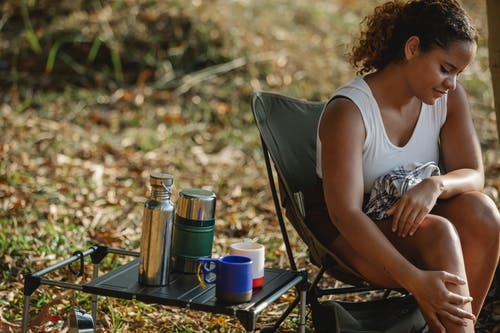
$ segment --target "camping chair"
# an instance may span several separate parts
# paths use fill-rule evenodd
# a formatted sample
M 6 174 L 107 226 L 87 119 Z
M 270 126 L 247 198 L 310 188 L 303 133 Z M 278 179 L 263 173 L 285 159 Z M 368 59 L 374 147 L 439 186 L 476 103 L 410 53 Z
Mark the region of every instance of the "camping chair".
M 320 242 L 306 224 L 304 207 L 313 190 L 316 180 L 316 132 L 320 115 L 325 103 L 301 100 L 271 92 L 258 92 L 253 95 L 252 104 L 252 109 L 261 138 L 263 152 L 274 202 L 290 265 L 293 270 L 297 269 L 284 221 L 283 212 L 289 221 L 308 248 L 311 262 L 320 268 L 318 275 L 314 282 L 318 283 L 322 274 L 327 271 L 337 279 L 352 286 L 328 291 L 315 290 L 322 295 L 332 293 L 342 293 L 368 290 L 373 289 L 361 276 L 345 264 L 329 249 Z M 277 174 L 278 188 L 276 188 L 273 167 Z
M 372 308 L 387 306 L 401 310 L 403 307 L 388 298 L 392 291 L 408 296 L 405 290 L 387 290 L 371 285 L 335 255 L 330 249 L 320 242 L 306 224 L 305 206 L 313 191 L 316 180 L 316 133 L 320 115 L 325 103 L 307 101 L 269 92 L 256 92 L 252 99 L 252 109 L 261 140 L 267 172 L 277 216 L 292 271 L 297 269 L 283 214 L 308 248 L 310 261 L 320 269 L 308 288 L 308 302 L 312 307 L 314 320 L 314 308 L 318 309 L 319 298 L 325 296 L 378 290 L 383 291 L 382 299 L 386 299 L 388 304 L 367 302 L 353 307 L 353 303 L 343 305 L 349 310 L 348 318 L 357 311 L 366 311 L 364 315 L 373 316 Z M 343 287 L 319 288 L 318 284 L 326 271 L 337 280 L 344 283 Z M 405 297 L 395 301 L 410 301 L 409 309 L 417 309 L 415 316 L 405 320 L 416 323 L 415 328 L 424 323 L 415 301 Z M 274 172 L 277 176 L 278 190 L 275 184 Z M 276 330 L 280 324 L 279 320 L 275 325 Z M 392 321 L 403 320 L 391 318 Z M 387 308 L 389 312 L 397 312 Z M 327 331 L 332 332 L 331 327 Z

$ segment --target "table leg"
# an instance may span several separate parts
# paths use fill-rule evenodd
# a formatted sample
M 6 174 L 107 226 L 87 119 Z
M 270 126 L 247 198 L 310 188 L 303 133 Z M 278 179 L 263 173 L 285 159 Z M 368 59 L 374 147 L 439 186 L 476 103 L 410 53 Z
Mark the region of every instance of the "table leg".
M 300 290 L 300 309 L 299 328 L 299 333 L 305 333 L 306 319 L 306 290 L 302 290 L 301 292 Z
M 27 295 L 25 295 L 24 306 L 23 318 L 22 325 L 22 333 L 27 333 L 28 331 L 28 323 L 30 318 L 30 314 L 29 310 L 30 306 L 30 302 L 31 296 Z
M 95 294 L 93 294 L 92 297 L 92 317 L 94 324 L 94 333 L 96 333 L 97 321 L 96 322 L 97 312 L 97 306 L 98 296 Z M 93 275 L 93 279 L 95 279 L 97 278 L 99 274 L 98 272 L 99 268 L 99 264 L 97 263 L 98 264 L 94 264 Z

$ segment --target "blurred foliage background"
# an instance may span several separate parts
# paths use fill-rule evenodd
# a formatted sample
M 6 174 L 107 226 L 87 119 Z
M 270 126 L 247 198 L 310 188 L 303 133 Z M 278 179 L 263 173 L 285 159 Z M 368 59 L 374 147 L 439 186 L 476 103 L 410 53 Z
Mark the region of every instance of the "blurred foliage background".
M 225 254 L 229 244 L 245 236 L 266 244 L 266 264 L 270 267 L 288 267 L 273 208 L 257 133 L 250 108 L 251 93 L 258 90 L 269 90 L 309 100 L 325 100 L 341 84 L 353 78 L 355 73 L 345 58 L 359 30 L 360 21 L 379 1 L 333 0 L 190 0 L 100 0 L 5 0 L 0 6 L 0 332 L 18 331 L 22 314 L 23 274 L 44 268 L 93 243 L 138 250 L 142 207 L 147 194 L 149 173 L 157 171 L 171 173 L 175 178 L 173 200 L 180 189 L 190 187 L 206 188 L 217 193 L 217 218 L 214 256 Z M 474 123 L 480 138 L 487 179 L 485 191 L 499 206 L 500 163 L 488 61 L 485 7 L 483 1 L 463 0 L 464 5 L 482 33 L 476 60 L 459 78 L 470 95 Z M 99 331 L 231 332 L 243 330 L 234 318 L 104 298 L 100 300 Z M 88 296 L 51 288 L 35 292 L 32 304 L 33 331 L 64 331 L 67 314 L 72 303 L 89 306 Z M 487 303 L 477 331 L 490 332 L 499 327 L 499 303 Z M 274 320 L 290 299 L 283 297 L 259 318 L 258 326 Z M 291 238 L 302 267 L 314 271 L 307 261 L 307 251 L 297 236 Z M 56 272 L 53 277 L 83 282 L 89 277 L 75 278 L 66 272 Z M 283 325 L 283 331 L 294 331 L 296 314 Z M 113 258 L 104 265 L 109 269 L 124 258 Z

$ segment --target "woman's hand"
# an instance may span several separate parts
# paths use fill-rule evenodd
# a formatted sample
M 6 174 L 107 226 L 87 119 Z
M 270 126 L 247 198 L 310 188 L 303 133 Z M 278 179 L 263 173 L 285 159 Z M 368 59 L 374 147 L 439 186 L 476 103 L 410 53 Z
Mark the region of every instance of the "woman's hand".
M 475 316 L 471 313 L 463 309 L 464 305 L 472 301 L 472 297 L 468 296 L 464 296 L 449 290 L 446 284 L 459 285 L 464 285 L 467 283 L 458 276 L 444 271 L 426 271 L 420 270 L 418 275 L 413 278 L 408 289 L 415 297 L 426 320 L 430 321 L 429 325 L 438 329 L 439 332 L 446 332 L 441 320 L 446 320 L 462 326 L 467 326 L 467 319 L 474 321 L 476 320 Z
M 393 217 L 392 224 L 392 231 L 397 232 L 400 237 L 412 236 L 418 228 L 423 219 L 433 208 L 441 192 L 438 182 L 434 181 L 432 177 L 425 179 L 404 194 L 386 213 L 388 215 Z

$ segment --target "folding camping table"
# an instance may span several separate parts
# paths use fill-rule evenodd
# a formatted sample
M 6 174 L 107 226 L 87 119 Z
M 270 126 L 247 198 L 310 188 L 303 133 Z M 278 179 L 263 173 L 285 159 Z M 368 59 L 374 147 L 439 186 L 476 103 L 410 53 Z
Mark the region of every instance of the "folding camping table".
M 290 289 L 296 287 L 298 291 L 298 296 L 286 309 L 273 327 L 267 329 L 276 330 L 284 319 L 288 316 L 295 306 L 300 303 L 298 332 L 305 332 L 307 273 L 303 271 L 295 271 L 272 268 L 265 268 L 265 282 L 262 288 L 254 290 L 252 298 L 249 302 L 234 305 L 221 303 L 215 298 L 215 286 L 211 285 L 205 289 L 201 288 L 194 274 L 172 273 L 168 286 L 160 287 L 148 287 L 138 283 L 138 275 L 139 259 L 137 258 L 101 276 L 98 276 L 99 264 L 108 253 L 112 253 L 135 257 L 139 256 L 138 252 L 123 250 L 99 245 L 95 245 L 83 252 L 77 251 L 69 258 L 37 272 L 25 276 L 24 291 L 25 296 L 22 333 L 28 332 L 28 325 L 30 314 L 30 305 L 31 295 L 42 284 L 69 289 L 79 290 L 93 295 L 92 304 L 92 316 L 95 324 L 97 311 L 97 295 L 125 299 L 134 299 L 146 303 L 152 303 L 235 316 L 249 333 L 255 330 L 257 316 L 270 304 Z M 82 285 L 45 278 L 44 275 L 60 268 L 68 266 L 76 275 L 83 274 L 84 266 L 84 260 L 85 256 L 90 256 L 93 264 L 93 277 L 91 281 Z M 79 262 L 80 266 L 79 270 L 75 270 L 73 262 Z

